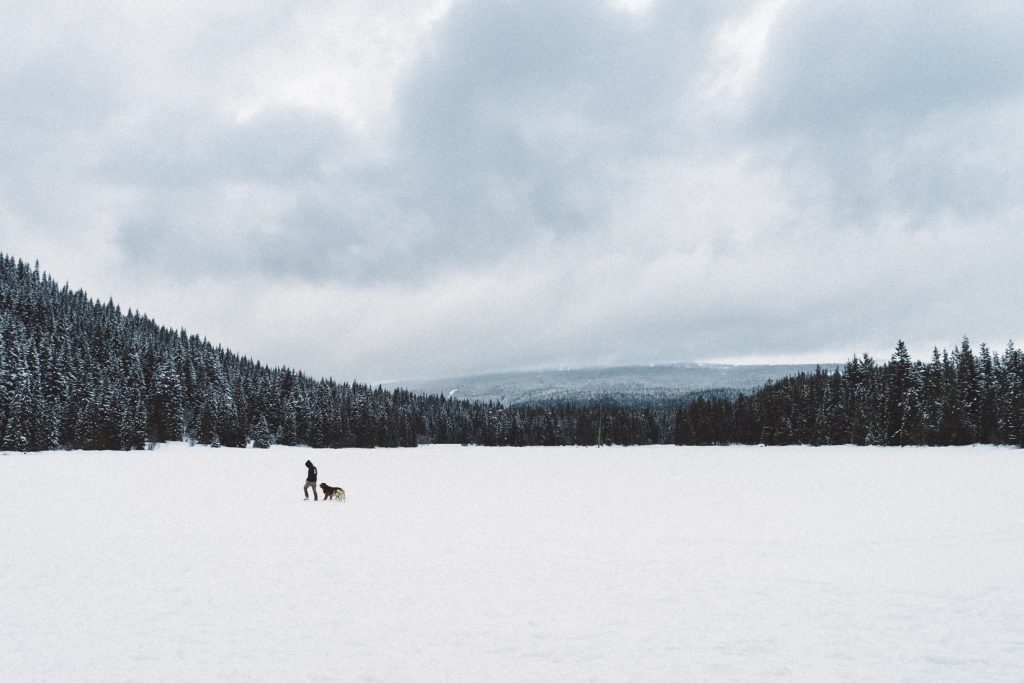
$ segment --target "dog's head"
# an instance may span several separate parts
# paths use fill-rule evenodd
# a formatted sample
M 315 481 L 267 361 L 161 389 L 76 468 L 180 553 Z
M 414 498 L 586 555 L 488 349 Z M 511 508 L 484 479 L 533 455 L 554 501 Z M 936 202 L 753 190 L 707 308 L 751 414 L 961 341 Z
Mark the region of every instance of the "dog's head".
M 324 492 L 326 492 L 330 487 L 324 483 L 322 483 L 319 485 Z

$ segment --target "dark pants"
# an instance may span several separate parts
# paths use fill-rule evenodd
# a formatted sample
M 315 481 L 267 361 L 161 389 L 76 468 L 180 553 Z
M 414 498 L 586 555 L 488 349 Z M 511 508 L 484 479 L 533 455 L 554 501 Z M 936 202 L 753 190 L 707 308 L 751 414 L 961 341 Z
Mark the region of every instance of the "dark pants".
M 310 481 L 306 480 L 304 487 L 304 494 L 306 499 L 308 499 L 308 489 L 312 488 L 314 495 L 314 501 L 318 500 L 317 485 L 315 481 Z

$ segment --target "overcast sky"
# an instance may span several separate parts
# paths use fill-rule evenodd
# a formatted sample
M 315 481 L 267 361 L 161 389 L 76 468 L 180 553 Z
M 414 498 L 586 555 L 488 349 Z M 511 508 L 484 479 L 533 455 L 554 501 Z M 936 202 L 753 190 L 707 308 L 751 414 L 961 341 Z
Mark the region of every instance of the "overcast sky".
M 887 356 L 901 337 L 918 358 L 967 336 L 1001 350 L 1010 338 L 1022 341 L 1024 289 L 1024 5 L 1019 2 L 630 1 L 190 0 L 172 3 L 0 1 L 0 252 L 41 264 L 55 279 L 271 364 L 288 365 L 316 375 L 375 382 L 510 369 L 690 360 L 843 360 L 862 351 Z

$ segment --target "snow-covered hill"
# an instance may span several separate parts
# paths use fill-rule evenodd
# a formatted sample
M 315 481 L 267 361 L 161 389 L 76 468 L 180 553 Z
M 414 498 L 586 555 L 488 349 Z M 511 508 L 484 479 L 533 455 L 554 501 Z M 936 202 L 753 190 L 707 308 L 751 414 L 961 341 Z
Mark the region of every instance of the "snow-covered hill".
M 0 455 L 0 681 L 222 680 L 481 681 L 879 680 L 1024 681 L 1024 541 L 1024 462 L 1018 449 L 972 448 L 493 448 L 434 446 L 412 450 L 209 449 L 176 444 L 148 452 L 59 452 Z M 347 503 L 302 501 L 307 457 L 318 466 L 321 480 L 347 488 Z
M 731 365 L 687 363 L 657 365 L 499 373 L 430 380 L 413 380 L 388 383 L 389 387 L 398 386 L 422 393 L 449 395 L 479 401 L 497 401 L 506 405 L 557 400 L 578 400 L 609 399 L 626 401 L 672 399 L 699 391 L 714 390 L 744 390 L 762 386 L 766 381 L 803 372 L 814 372 L 815 365 Z

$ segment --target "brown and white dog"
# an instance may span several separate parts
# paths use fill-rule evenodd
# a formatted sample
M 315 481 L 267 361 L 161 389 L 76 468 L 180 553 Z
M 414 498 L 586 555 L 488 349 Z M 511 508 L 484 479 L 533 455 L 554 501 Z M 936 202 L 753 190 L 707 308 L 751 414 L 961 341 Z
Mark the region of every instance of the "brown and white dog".
M 333 498 L 341 501 L 345 501 L 345 492 L 343 488 L 330 486 L 325 483 L 321 483 L 320 486 L 324 495 L 324 501 Z

